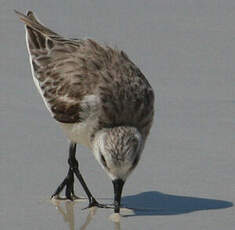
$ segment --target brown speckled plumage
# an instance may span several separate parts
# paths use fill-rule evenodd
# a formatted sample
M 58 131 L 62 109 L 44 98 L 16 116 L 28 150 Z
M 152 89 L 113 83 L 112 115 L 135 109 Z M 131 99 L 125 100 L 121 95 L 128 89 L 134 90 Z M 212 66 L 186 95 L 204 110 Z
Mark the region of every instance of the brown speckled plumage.
M 89 114 L 81 116 L 83 108 L 80 104 L 86 95 L 97 95 L 100 99 L 98 124 L 96 130 L 104 127 L 125 126 L 125 125 L 137 127 L 142 134 L 146 137 L 149 132 L 153 118 L 153 108 L 154 96 L 152 88 L 142 73 L 123 51 L 120 51 L 107 46 L 103 46 L 90 39 L 82 40 L 77 40 L 65 39 L 39 23 L 31 11 L 27 17 L 20 14 L 21 20 L 25 22 L 28 34 L 29 51 L 31 56 L 34 74 L 39 83 L 41 89 L 45 100 L 52 114 L 57 121 L 64 123 L 73 123 L 82 122 Z M 86 112 L 93 111 L 88 109 Z
M 154 93 L 148 81 L 138 68 L 128 57 L 124 52 L 98 43 L 91 39 L 80 40 L 76 39 L 66 39 L 42 25 L 30 11 L 26 15 L 16 12 L 20 18 L 26 25 L 26 40 L 31 66 L 34 81 L 50 113 L 62 127 L 71 142 L 68 162 L 70 167 L 67 176 L 57 189 L 53 196 L 58 196 L 66 185 L 66 198 L 74 199 L 73 178 L 75 173 L 89 198 L 89 206 L 102 206 L 94 199 L 81 176 L 75 156 L 76 150 L 76 143 L 83 144 L 92 150 L 97 160 L 113 181 L 115 197 L 115 212 L 119 212 L 122 188 L 127 178 L 138 163 L 153 121 L 154 107 Z

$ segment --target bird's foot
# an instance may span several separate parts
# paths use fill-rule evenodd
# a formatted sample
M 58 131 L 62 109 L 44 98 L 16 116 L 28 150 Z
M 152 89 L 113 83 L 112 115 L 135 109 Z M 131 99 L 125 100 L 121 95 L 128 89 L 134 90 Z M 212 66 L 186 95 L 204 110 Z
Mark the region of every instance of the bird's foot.
M 94 197 L 91 197 L 89 200 L 89 205 L 86 207 L 82 209 L 84 210 L 92 207 L 105 208 L 114 208 L 110 205 L 106 204 L 100 204 L 99 201 L 98 203 Z
M 73 201 L 80 198 L 74 194 L 74 176 L 72 170 L 70 169 L 67 176 L 66 177 L 63 181 L 58 187 L 51 197 L 51 199 L 64 199 L 59 197 L 61 196 L 59 196 L 61 192 L 64 188 L 65 186 L 65 199 L 69 199 L 69 200 Z

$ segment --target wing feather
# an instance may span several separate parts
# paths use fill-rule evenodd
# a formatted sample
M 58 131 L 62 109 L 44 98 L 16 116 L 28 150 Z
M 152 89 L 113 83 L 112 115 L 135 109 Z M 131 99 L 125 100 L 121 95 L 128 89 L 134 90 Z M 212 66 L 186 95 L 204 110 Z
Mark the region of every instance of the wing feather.
M 48 109 L 52 115 L 57 121 L 65 123 L 72 123 L 81 121 L 80 117 L 82 97 L 92 92 L 91 88 L 95 84 L 84 87 L 87 80 L 84 71 L 86 63 L 82 59 L 82 54 L 80 58 L 78 53 L 82 53 L 83 46 L 81 40 L 69 40 L 65 39 L 46 27 L 42 25 L 31 11 L 27 12 L 27 16 L 17 11 L 16 12 L 20 18 L 26 25 L 26 40 L 32 68 L 32 75 L 33 73 L 35 83 Z
M 20 18 L 26 25 L 26 35 L 30 59 L 35 83 L 39 90 L 49 111 L 57 121 L 65 123 L 72 123 L 81 122 L 89 117 L 93 117 L 94 113 L 98 121 L 98 128 L 126 125 L 137 127 L 145 138 L 148 134 L 153 120 L 154 108 L 154 94 L 150 85 L 145 77 L 138 68 L 128 57 L 123 51 L 119 51 L 106 46 L 102 46 L 90 39 L 82 40 L 66 39 L 44 26 L 39 22 L 32 12 L 28 12 L 27 16 L 17 12 Z

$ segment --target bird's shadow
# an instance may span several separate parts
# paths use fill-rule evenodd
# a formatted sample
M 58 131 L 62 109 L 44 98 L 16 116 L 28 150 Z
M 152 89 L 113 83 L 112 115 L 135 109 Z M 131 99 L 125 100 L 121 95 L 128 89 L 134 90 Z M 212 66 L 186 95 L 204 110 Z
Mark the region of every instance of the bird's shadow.
M 166 194 L 160 192 L 154 191 L 147 191 L 149 192 L 144 192 L 136 195 L 132 195 L 123 197 L 122 202 L 124 207 L 130 208 L 134 211 L 134 215 L 125 215 L 126 217 L 131 216 L 143 216 L 164 215 L 176 215 L 188 213 L 196 211 L 204 210 L 217 209 L 222 209 L 232 207 L 233 203 L 228 201 L 212 199 L 204 198 L 183 196 Z

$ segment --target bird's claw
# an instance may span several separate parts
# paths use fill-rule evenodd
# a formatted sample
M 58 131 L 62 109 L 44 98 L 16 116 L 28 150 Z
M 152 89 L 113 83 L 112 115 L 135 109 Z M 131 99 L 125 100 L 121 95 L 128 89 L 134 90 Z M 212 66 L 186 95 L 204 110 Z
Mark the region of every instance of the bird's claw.
M 90 201 L 88 206 L 82 209 L 83 210 L 94 207 L 103 208 L 114 208 L 109 205 L 103 204 L 98 203 L 93 197 Z

